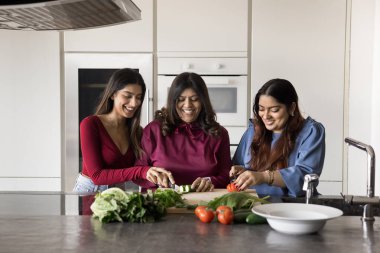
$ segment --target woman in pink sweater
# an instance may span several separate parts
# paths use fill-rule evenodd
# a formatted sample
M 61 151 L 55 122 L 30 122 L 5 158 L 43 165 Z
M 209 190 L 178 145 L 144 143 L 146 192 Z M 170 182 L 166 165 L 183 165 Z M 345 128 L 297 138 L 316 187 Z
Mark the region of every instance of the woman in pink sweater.
M 211 191 L 214 187 L 221 188 L 225 188 L 229 181 L 229 171 L 232 165 L 230 155 L 229 142 L 229 138 L 227 130 L 216 122 L 216 115 L 212 107 L 205 82 L 198 74 L 185 72 L 179 75 L 175 78 L 169 90 L 167 104 L 166 108 L 157 111 L 155 115 L 155 120 L 146 126 L 143 133 L 142 144 L 144 155 L 136 161 L 136 166 L 155 166 L 164 168 L 172 173 L 176 183 L 180 185 L 189 184 L 191 188 L 197 191 Z M 155 187 L 151 184 L 146 184 L 145 187 Z

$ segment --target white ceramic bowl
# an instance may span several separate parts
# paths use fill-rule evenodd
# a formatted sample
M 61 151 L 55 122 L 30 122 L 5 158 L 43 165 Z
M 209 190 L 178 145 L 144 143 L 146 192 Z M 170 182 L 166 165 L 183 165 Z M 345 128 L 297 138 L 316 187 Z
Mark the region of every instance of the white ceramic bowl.
M 271 204 L 258 205 L 252 208 L 252 212 L 266 218 L 270 226 L 274 229 L 280 232 L 290 234 L 307 234 L 316 232 L 323 228 L 327 220 L 341 216 L 343 212 L 336 208 L 320 205 L 296 203 L 275 203 Z

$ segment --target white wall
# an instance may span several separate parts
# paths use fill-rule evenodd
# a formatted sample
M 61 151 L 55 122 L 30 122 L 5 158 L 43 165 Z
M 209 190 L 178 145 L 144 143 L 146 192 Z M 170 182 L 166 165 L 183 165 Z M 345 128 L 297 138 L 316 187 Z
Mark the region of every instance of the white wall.
M 370 145 L 374 147 L 375 151 L 379 154 L 380 150 L 380 137 L 379 133 L 380 125 L 380 105 L 378 101 L 378 95 L 380 90 L 379 73 L 380 66 L 379 47 L 380 41 L 379 37 L 380 21 L 379 0 L 352 0 L 351 40 L 350 70 L 349 99 L 349 132 L 348 136 Z M 366 195 L 367 173 L 367 158 L 366 153 L 351 146 L 348 149 L 348 169 L 347 178 L 348 188 L 347 193 L 356 195 Z M 379 195 L 380 187 L 379 173 L 377 170 L 376 191 L 376 195 Z
M 0 30 L 0 114 L 2 118 L 0 126 L 0 190 L 60 190 L 61 177 L 60 109 L 60 79 L 59 36 L 58 32 L 27 32 Z

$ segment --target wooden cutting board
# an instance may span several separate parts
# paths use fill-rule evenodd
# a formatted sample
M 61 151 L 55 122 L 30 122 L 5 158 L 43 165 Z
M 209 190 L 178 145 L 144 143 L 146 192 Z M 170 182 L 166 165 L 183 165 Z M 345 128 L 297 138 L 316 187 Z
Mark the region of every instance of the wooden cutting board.
M 211 192 L 192 192 L 184 194 L 182 196 L 185 200 L 187 204 L 191 205 L 195 205 L 205 203 L 210 201 L 227 193 L 228 193 L 227 189 L 215 189 Z M 189 210 L 185 208 L 169 208 L 167 209 L 168 213 L 193 213 L 193 210 Z M 245 192 L 249 193 L 255 196 L 258 196 L 255 189 L 248 189 L 243 192 Z

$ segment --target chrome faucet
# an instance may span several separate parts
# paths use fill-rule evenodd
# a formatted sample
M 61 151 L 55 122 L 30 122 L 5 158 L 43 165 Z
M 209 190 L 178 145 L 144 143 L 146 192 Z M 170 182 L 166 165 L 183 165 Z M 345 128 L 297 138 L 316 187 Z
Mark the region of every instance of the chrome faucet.
M 308 174 L 304 176 L 304 179 L 303 190 L 306 191 L 306 197 L 305 195 L 306 204 L 309 204 L 310 202 L 310 200 L 313 195 L 314 188 L 313 183 L 317 181 L 319 177 L 317 174 Z
M 376 204 L 378 198 L 374 198 L 375 184 L 375 153 L 372 147 L 371 146 L 358 141 L 351 138 L 345 138 L 345 142 L 349 145 L 351 145 L 359 149 L 366 151 L 367 155 L 367 201 L 360 201 L 366 203 L 364 206 L 362 221 L 373 221 L 375 220 L 373 214 L 372 204 L 371 203 L 375 202 Z M 351 200 L 354 199 L 351 195 L 347 197 L 351 197 Z M 346 202 L 348 202 L 347 199 Z

